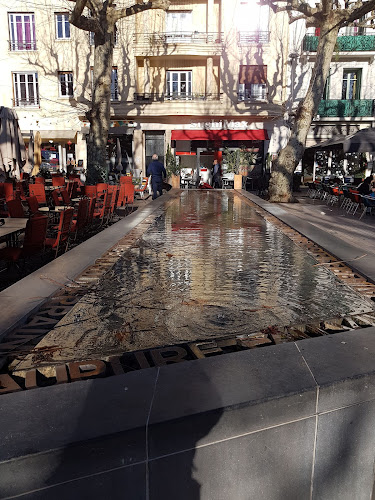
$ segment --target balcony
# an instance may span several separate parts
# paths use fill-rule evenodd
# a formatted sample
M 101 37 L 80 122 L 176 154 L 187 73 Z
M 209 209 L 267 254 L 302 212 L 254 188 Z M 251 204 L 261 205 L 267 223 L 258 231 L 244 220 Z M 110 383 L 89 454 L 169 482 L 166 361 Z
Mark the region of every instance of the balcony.
M 336 46 L 336 51 L 341 52 L 369 51 L 375 51 L 375 35 L 352 35 L 350 36 L 344 35 L 342 36 L 338 36 Z M 307 52 L 316 52 L 318 44 L 319 38 L 318 36 L 306 35 L 304 38 L 303 46 L 303 50 Z
M 238 95 L 238 102 L 251 102 L 258 101 L 267 102 L 268 96 L 268 91 L 266 87 L 267 86 L 262 86 L 261 88 L 249 90 L 247 89 L 243 92 L 238 92 L 237 97 Z
M 161 93 L 163 94 L 155 93 L 134 93 L 134 102 L 145 104 L 144 103 L 172 101 L 220 101 L 222 94 L 208 93 Z
M 238 45 L 254 45 L 269 44 L 270 34 L 268 31 L 242 31 L 238 33 Z
M 142 33 L 134 33 L 134 43 L 139 44 L 144 44 L 156 46 L 171 44 L 221 44 L 223 41 L 223 32 L 196 32 L 164 32 Z
M 34 96 L 36 97 L 26 98 L 14 98 L 13 101 L 13 106 L 16 107 L 24 107 L 29 106 L 38 107 L 39 105 L 39 96 Z
M 322 100 L 319 106 L 317 114 L 321 117 L 348 117 L 352 118 L 357 117 L 370 117 L 374 116 L 374 100 L 370 99 L 365 100 Z
M 8 41 L 9 45 L 9 50 L 13 52 L 14 51 L 33 51 L 37 50 L 36 44 L 36 40 L 22 41 L 17 40 L 17 41 L 10 40 Z

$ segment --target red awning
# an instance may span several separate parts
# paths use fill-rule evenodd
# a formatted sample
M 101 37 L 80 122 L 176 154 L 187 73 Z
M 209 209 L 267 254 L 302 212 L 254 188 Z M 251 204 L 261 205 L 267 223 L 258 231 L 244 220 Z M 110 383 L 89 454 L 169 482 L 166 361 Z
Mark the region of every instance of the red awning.
M 249 140 L 268 140 L 268 135 L 266 130 L 172 130 L 172 140 L 211 140 L 209 141 L 236 140 L 242 141 Z

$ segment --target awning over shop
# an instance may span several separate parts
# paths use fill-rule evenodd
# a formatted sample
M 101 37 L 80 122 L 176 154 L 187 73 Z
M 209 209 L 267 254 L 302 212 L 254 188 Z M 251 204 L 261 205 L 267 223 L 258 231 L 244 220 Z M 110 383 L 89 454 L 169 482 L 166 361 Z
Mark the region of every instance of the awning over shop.
M 42 141 L 46 141 L 51 140 L 64 142 L 69 140 L 76 144 L 77 131 L 73 130 L 39 130 Z M 23 138 L 30 139 L 30 131 L 22 131 Z
M 268 140 L 268 135 L 266 130 L 172 130 L 172 140 L 190 140 L 223 141 L 227 140 L 228 141 L 236 140 L 240 141 L 253 140 Z

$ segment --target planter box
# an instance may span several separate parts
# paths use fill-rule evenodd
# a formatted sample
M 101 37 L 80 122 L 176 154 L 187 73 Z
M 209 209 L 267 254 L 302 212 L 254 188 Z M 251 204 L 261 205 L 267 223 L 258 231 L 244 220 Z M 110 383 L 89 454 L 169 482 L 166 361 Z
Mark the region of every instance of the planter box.
M 180 175 L 172 175 L 172 176 L 168 178 L 168 182 L 172 185 L 172 188 L 179 189 L 180 187 Z
M 235 174 L 234 177 L 234 189 L 242 189 L 242 177 L 244 177 L 240 174 Z

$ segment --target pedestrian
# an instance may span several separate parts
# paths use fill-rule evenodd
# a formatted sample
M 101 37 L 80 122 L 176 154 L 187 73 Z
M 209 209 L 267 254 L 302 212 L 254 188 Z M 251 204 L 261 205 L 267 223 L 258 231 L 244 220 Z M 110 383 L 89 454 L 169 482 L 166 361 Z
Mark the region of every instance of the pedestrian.
M 213 162 L 213 188 L 220 188 L 222 187 L 221 174 L 221 167 L 217 159 L 216 158 Z
M 162 163 L 158 159 L 158 155 L 154 154 L 152 157 L 152 162 L 148 165 L 147 172 L 147 176 L 151 176 L 152 194 L 152 198 L 153 200 L 157 198 L 159 194 L 157 193 L 163 194 L 162 189 L 163 191 L 163 178 L 166 179 L 166 171 Z

